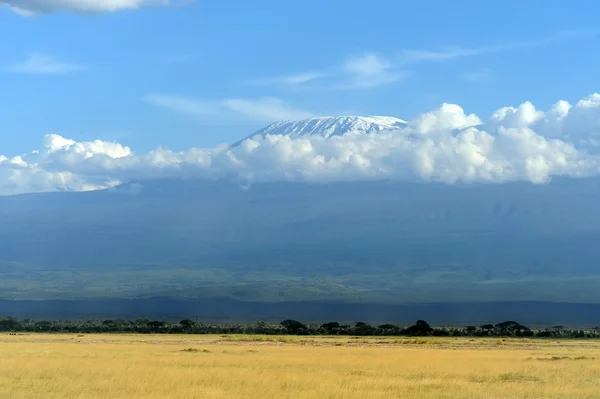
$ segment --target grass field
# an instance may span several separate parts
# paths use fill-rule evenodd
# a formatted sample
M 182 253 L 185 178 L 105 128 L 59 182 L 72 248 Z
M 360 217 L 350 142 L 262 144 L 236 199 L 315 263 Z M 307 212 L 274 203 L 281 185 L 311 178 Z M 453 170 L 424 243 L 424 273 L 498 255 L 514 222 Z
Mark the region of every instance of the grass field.
M 0 335 L 0 399 L 73 398 L 228 398 L 322 398 L 326 399 L 379 398 L 520 398 L 600 398 L 600 341 L 502 339 L 426 338 L 279 337 L 241 336 L 88 335 Z

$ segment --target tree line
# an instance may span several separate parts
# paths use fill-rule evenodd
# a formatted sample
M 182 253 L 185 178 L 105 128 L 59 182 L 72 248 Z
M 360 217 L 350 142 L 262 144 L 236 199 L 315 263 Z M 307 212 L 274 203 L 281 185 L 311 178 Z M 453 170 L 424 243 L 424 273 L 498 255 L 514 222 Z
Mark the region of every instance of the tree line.
M 185 334 L 250 334 L 273 335 L 336 335 L 359 336 L 419 336 L 528 337 L 600 338 L 600 327 L 587 330 L 574 329 L 558 326 L 535 330 L 514 321 L 507 321 L 496 324 L 486 324 L 478 326 L 450 327 L 433 327 L 425 320 L 418 320 L 415 324 L 405 327 L 393 324 L 372 325 L 365 322 L 356 322 L 352 324 L 342 324 L 334 321 L 322 324 L 306 324 L 290 318 L 277 324 L 262 322 L 247 324 L 207 324 L 191 319 L 184 319 L 178 322 L 171 322 L 147 319 L 128 320 L 116 319 L 78 321 L 70 320 L 47 320 L 19 319 L 12 317 L 0 317 L 0 332 L 16 333 L 34 332 L 43 333 L 94 333 Z

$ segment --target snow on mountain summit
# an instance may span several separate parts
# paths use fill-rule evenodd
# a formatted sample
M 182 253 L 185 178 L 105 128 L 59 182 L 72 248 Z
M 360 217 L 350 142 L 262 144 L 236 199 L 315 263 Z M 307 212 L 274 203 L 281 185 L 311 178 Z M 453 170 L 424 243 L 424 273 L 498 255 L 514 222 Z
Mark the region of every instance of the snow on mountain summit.
M 380 132 L 390 130 L 396 130 L 406 126 L 407 122 L 398 118 L 382 116 L 340 116 L 338 117 L 323 117 L 306 119 L 298 121 L 284 121 L 276 122 L 252 134 L 233 146 L 237 145 L 246 139 L 259 136 L 276 135 L 283 135 L 295 138 L 310 136 L 320 136 L 326 138 L 333 136 L 339 136 L 351 133 L 363 133 L 367 134 Z

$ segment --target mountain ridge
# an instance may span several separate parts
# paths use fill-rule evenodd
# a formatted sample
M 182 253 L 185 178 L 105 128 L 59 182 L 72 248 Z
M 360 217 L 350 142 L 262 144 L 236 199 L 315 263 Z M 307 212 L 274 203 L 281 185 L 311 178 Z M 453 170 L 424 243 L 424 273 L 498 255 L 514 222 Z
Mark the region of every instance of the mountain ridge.
M 323 117 L 310 118 L 296 121 L 292 120 L 287 120 L 275 122 L 257 131 L 232 145 L 233 146 L 239 146 L 245 140 L 257 137 L 264 137 L 268 135 L 283 135 L 294 139 L 304 137 L 318 137 L 329 138 L 335 136 L 342 136 L 350 133 L 369 134 L 400 129 L 407 126 L 407 122 L 398 118 L 386 116 L 329 116 Z

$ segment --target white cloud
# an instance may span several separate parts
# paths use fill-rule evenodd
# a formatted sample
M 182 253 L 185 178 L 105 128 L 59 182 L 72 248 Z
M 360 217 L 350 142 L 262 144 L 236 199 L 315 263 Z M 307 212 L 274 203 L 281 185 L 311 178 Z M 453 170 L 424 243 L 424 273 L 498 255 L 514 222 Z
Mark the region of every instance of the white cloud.
M 474 114 L 466 115 L 461 107 L 455 104 L 444 103 L 441 107 L 431 112 L 424 113 L 418 116 L 412 121 L 409 122 L 409 127 L 412 127 L 414 131 L 421 134 L 442 133 L 458 129 L 461 129 L 482 124 L 481 120 Z
M 217 114 L 220 109 L 219 104 L 215 102 L 202 101 L 191 97 L 177 95 L 157 94 L 149 94 L 144 97 L 144 99 L 147 103 L 186 115 L 194 117 L 200 117 Z
M 475 115 L 466 113 L 456 104 L 445 104 L 410 121 L 406 127 L 397 131 L 374 134 L 350 134 L 326 139 L 314 136 L 294 139 L 284 136 L 270 136 L 245 140 L 238 147 L 194 148 L 181 153 L 159 148 L 147 154 L 136 155 L 130 148 L 114 142 L 76 142 L 57 135 L 46 135 L 39 150 L 17 156 L 0 156 L 0 194 L 63 190 L 88 190 L 111 186 L 131 180 L 162 177 L 234 178 L 238 181 L 264 181 L 287 180 L 317 182 L 383 179 L 450 183 L 526 181 L 538 184 L 545 183 L 554 176 L 580 177 L 600 175 L 600 149 L 592 143 L 600 143 L 600 94 L 592 94 L 572 106 L 562 100 L 543 113 L 527 102 L 515 107 L 504 107 L 496 112 L 484 123 Z M 252 105 L 232 100 L 230 106 L 242 112 L 259 113 Z
M 536 110 L 535 106 L 530 102 L 525 102 L 517 108 L 513 107 L 504 107 L 493 113 L 489 122 L 490 125 L 502 126 L 512 128 L 522 128 L 530 126 L 546 116 L 544 112 Z
M 61 61 L 52 56 L 41 54 L 32 54 L 23 62 L 5 67 L 6 70 L 13 72 L 27 74 L 54 75 L 59 75 L 82 71 L 86 68 L 79 64 Z
M 85 191 L 99 189 L 118 184 L 110 175 L 111 163 L 120 158 L 125 159 L 133 155 L 130 149 L 117 143 L 97 141 L 79 143 L 54 134 L 44 136 L 41 149 L 24 155 L 10 158 L 0 155 L 0 194 L 12 194 L 63 190 L 76 191 Z M 96 165 L 91 173 L 85 173 L 85 165 L 92 163 Z
M 168 6 L 175 3 L 170 0 L 0 0 L 0 6 L 5 6 L 24 16 L 30 16 L 38 14 L 49 13 L 64 11 L 87 13 L 99 13 L 112 12 L 149 6 Z
M 394 70 L 393 65 L 387 60 L 381 56 L 373 53 L 367 53 L 361 55 L 349 58 L 340 65 L 316 72 L 309 72 L 297 74 L 253 79 L 243 82 L 244 84 L 255 85 L 279 85 L 299 87 L 315 87 L 314 82 L 319 81 L 320 85 L 320 89 L 331 90 L 364 89 L 373 88 L 393 83 L 399 80 L 402 76 L 399 72 Z
M 562 42 L 592 38 L 596 37 L 600 34 L 600 30 L 578 30 L 562 31 L 550 36 L 535 40 L 517 41 L 477 47 L 447 47 L 436 50 L 405 50 L 401 51 L 399 64 L 404 65 L 422 62 L 447 61 L 463 57 L 478 56 L 491 53 L 510 51 L 520 49 L 540 47 Z
M 318 79 L 324 78 L 328 75 L 323 72 L 308 72 L 294 75 L 278 76 L 254 79 L 249 80 L 242 83 L 248 85 L 287 85 L 292 86 L 305 84 L 314 81 Z
M 255 99 L 228 99 L 212 101 L 205 101 L 189 97 L 175 95 L 155 94 L 151 94 L 144 97 L 145 101 L 153 105 L 161 107 L 183 114 L 193 117 L 222 117 L 226 118 L 234 116 L 255 120 L 270 122 L 281 120 L 286 120 L 305 119 L 315 115 L 308 111 L 293 108 L 290 104 L 278 98 L 271 97 L 267 97 Z
M 280 99 L 267 97 L 256 100 L 232 99 L 225 100 L 220 103 L 230 110 L 254 119 L 270 121 L 303 119 L 311 117 L 315 115 L 307 111 L 292 108 L 288 103 Z
M 393 72 L 392 65 L 385 59 L 375 54 L 367 54 L 350 59 L 344 64 L 343 69 L 351 78 L 351 82 L 345 86 L 348 88 L 369 88 L 376 87 L 393 83 L 399 80 L 401 76 L 398 72 Z
M 314 82 L 318 80 L 320 85 L 319 89 L 331 90 L 350 89 L 369 89 L 396 83 L 408 74 L 407 68 L 417 63 L 450 61 L 459 58 L 481 56 L 486 54 L 511 51 L 545 46 L 577 40 L 590 39 L 600 35 L 600 29 L 578 30 L 562 31 L 552 35 L 538 39 L 530 40 L 507 42 L 476 47 L 445 47 L 433 50 L 415 49 L 409 49 L 401 50 L 397 56 L 390 55 L 386 57 L 372 53 L 367 53 L 357 57 L 353 57 L 338 65 L 317 71 L 280 76 L 252 79 L 242 83 L 256 85 L 284 85 L 298 87 L 315 88 Z M 464 73 L 463 78 L 474 83 L 482 83 L 488 81 L 491 77 L 491 72 L 485 69 Z

